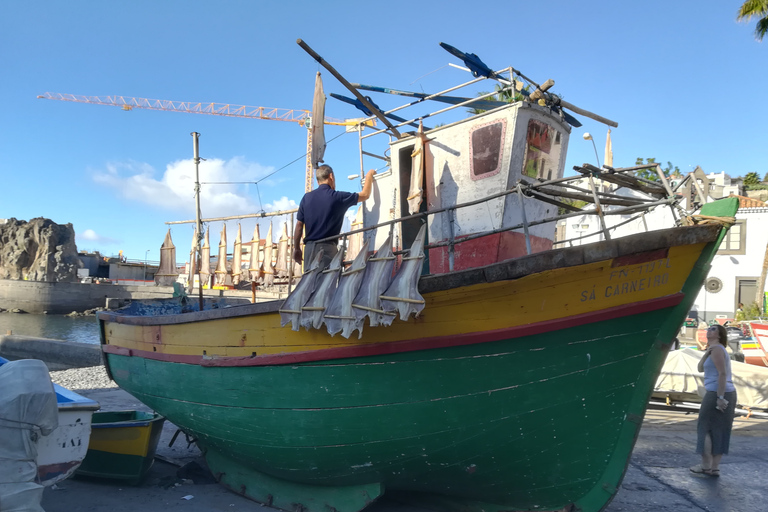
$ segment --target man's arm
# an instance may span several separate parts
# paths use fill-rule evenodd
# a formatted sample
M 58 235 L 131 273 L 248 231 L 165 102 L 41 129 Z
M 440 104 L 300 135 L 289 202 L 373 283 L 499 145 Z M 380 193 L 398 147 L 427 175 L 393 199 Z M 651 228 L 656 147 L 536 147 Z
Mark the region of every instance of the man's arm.
M 293 245 L 294 245 L 293 256 L 294 260 L 301 265 L 303 259 L 302 255 L 301 244 L 301 239 L 303 232 L 304 227 L 304 223 L 300 221 L 297 221 L 294 232 L 293 237 L 294 240 Z
M 363 202 L 370 198 L 372 191 L 373 177 L 376 172 L 373 168 L 367 172 L 362 192 L 358 193 L 358 202 Z

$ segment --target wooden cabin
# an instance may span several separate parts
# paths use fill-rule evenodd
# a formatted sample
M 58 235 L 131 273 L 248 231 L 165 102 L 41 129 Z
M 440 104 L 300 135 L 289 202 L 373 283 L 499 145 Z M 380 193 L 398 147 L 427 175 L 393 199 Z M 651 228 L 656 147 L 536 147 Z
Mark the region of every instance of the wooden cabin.
M 527 102 L 518 102 L 436 128 L 425 133 L 426 139 L 421 187 L 424 194 L 418 212 L 435 211 L 482 199 L 514 188 L 521 178 L 557 179 L 563 176 L 570 126 L 546 108 Z M 522 223 L 524 214 L 529 222 L 557 214 L 556 207 L 539 201 L 524 200 L 525 214 L 521 208 L 521 198 L 516 194 L 508 194 L 485 202 L 428 216 L 428 243 L 463 239 L 475 234 L 492 231 Z M 419 190 L 412 190 L 413 154 L 420 142 L 419 134 L 411 134 L 390 143 L 391 169 L 375 176 L 374 195 L 364 203 L 364 223 L 366 227 L 390 220 L 410 216 L 408 198 Z M 525 234 L 520 230 L 508 231 L 455 244 L 453 257 L 453 270 L 482 266 L 526 254 Z M 553 222 L 529 227 L 532 253 L 552 249 L 555 229 Z M 447 245 L 429 249 L 425 273 L 437 274 L 450 272 L 450 249 Z M 424 219 L 414 218 L 393 227 L 396 249 L 409 248 Z M 374 247 L 379 247 L 389 233 L 389 226 L 376 229 Z

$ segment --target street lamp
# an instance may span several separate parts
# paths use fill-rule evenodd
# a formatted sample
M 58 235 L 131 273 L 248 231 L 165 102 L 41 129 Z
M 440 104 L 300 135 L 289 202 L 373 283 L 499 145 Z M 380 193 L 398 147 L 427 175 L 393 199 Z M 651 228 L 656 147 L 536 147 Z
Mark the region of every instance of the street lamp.
M 143 281 L 145 282 L 142 284 L 145 284 L 146 278 L 147 265 L 148 257 L 148 252 L 151 250 L 146 250 L 145 253 L 144 273 Z
M 594 140 L 590 133 L 586 132 L 582 135 L 585 140 L 588 140 L 592 141 L 593 146 L 595 153 L 598 165 L 600 168 L 600 164 L 599 159 Z

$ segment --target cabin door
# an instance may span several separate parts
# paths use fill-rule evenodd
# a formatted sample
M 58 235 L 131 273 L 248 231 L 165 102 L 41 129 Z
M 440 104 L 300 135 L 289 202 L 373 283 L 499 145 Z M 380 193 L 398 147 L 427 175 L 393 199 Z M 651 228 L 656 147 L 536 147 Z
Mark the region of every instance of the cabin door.
M 415 146 L 411 145 L 399 150 L 398 154 L 400 183 L 399 182 L 400 194 L 399 208 L 400 217 L 406 217 L 411 215 L 407 199 L 410 188 L 412 171 L 412 156 Z M 406 249 L 410 248 L 417 235 L 419 230 L 426 219 L 414 218 L 401 223 L 402 243 L 402 248 Z M 421 187 L 424 192 L 424 196 L 418 212 L 427 212 L 426 182 L 426 173 L 423 174 Z M 422 274 L 429 274 L 429 252 L 425 250 L 425 259 Z M 425 244 L 429 243 L 428 237 L 429 231 L 427 230 L 426 235 Z

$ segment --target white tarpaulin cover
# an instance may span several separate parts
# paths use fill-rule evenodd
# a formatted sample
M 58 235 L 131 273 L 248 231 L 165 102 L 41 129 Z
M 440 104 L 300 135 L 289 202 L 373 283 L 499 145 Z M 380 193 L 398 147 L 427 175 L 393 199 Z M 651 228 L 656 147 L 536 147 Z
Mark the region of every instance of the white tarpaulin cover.
M 658 393 L 680 393 L 689 394 L 693 398 L 704 394 L 704 378 L 703 373 L 699 373 L 697 367 L 703 352 L 692 349 L 684 349 L 670 352 L 659 376 L 654 391 Z M 733 382 L 736 388 L 739 405 L 754 408 L 768 408 L 768 368 L 738 362 L 732 360 L 731 365 Z
M 37 446 L 35 442 L 39 435 L 49 435 L 58 425 L 58 409 L 56 395 L 46 365 L 40 360 L 20 360 L 6 363 L 0 366 L 0 508 L 4 512 L 42 512 L 41 503 L 43 487 L 36 482 L 37 474 Z

